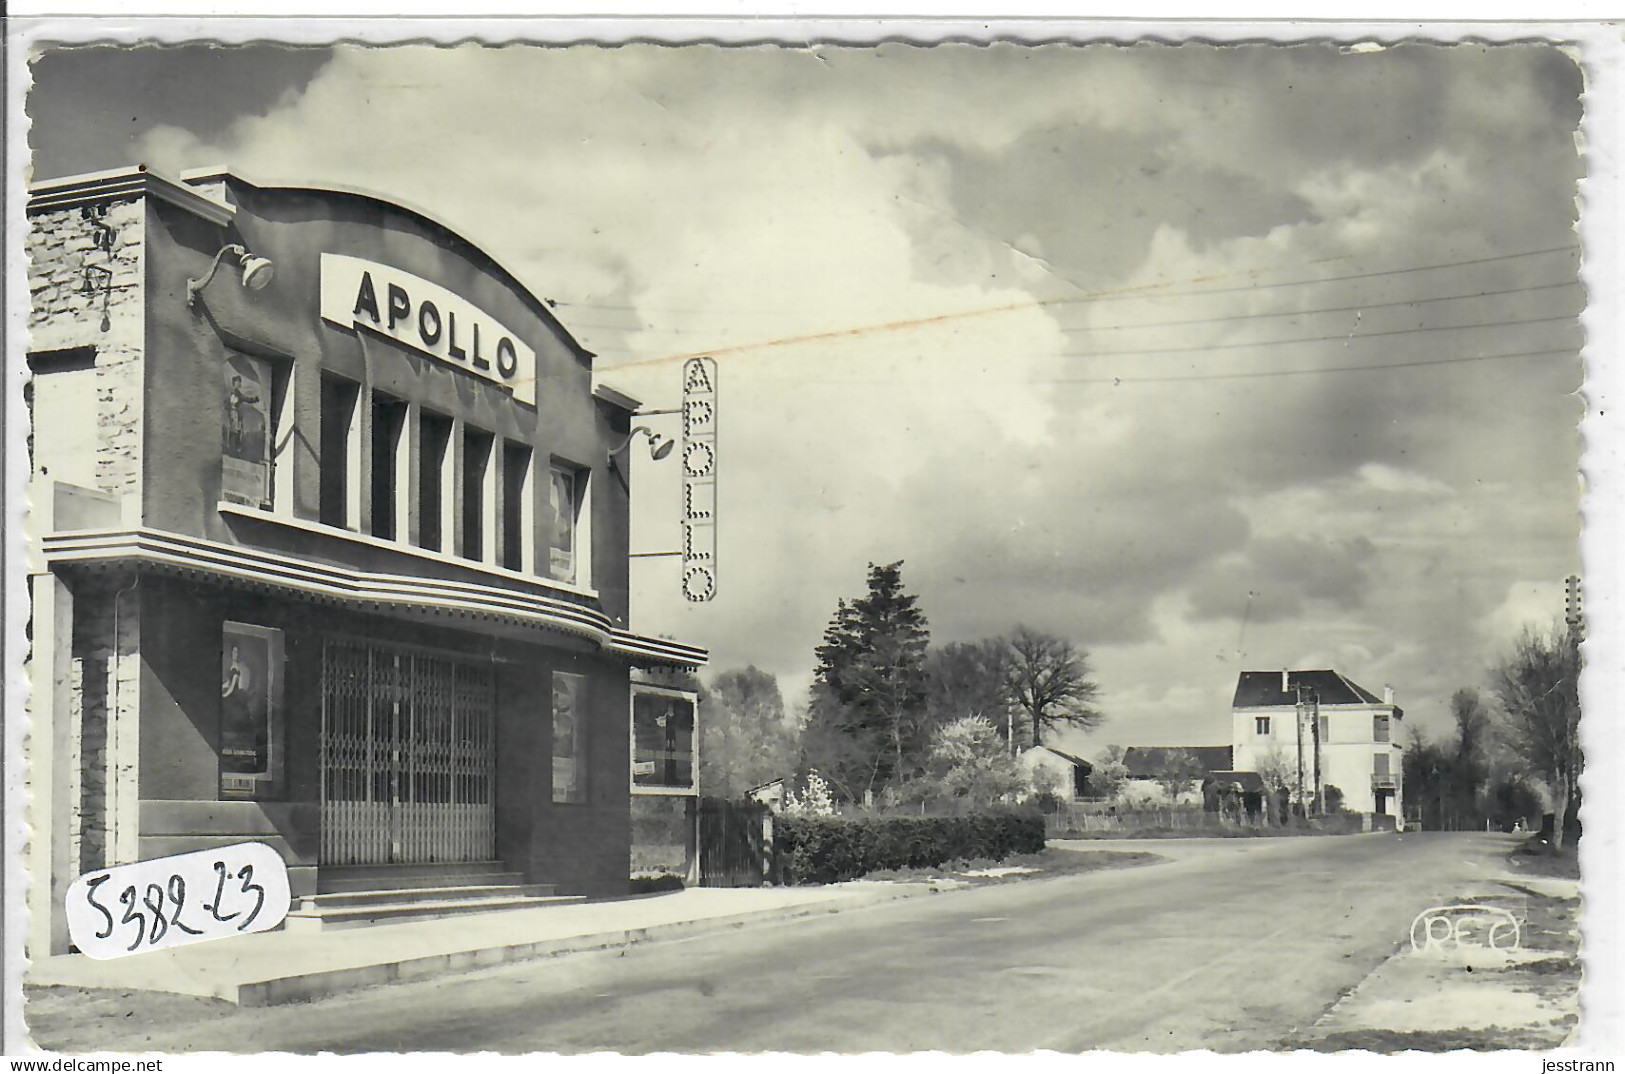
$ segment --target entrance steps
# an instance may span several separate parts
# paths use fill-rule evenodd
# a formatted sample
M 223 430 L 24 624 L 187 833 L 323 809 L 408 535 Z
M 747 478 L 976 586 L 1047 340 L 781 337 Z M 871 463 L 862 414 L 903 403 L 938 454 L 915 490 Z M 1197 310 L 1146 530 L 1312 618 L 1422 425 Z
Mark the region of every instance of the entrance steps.
M 523 909 L 582 901 L 583 896 L 559 896 L 551 884 L 525 884 L 521 874 L 506 870 L 500 861 L 455 864 L 327 867 L 318 872 L 317 894 L 302 897 L 288 915 L 285 927 L 291 930 L 333 929 L 434 919 L 459 915 Z

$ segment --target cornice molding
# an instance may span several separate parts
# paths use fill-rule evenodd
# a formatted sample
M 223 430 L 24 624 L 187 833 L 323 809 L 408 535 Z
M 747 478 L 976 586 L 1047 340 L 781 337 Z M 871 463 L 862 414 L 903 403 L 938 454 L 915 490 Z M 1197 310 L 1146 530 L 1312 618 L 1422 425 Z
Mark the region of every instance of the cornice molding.
M 143 165 L 133 167 L 43 181 L 29 187 L 27 211 L 30 215 L 82 206 L 143 197 L 153 197 L 178 207 L 219 226 L 230 224 L 236 212 L 231 205 L 211 199 L 179 181 L 163 175 Z

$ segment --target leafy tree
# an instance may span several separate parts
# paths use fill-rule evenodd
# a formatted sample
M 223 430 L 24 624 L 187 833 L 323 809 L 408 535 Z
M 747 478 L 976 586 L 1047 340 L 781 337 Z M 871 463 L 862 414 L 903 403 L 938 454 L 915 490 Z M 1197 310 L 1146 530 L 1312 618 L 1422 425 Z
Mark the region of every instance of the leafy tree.
M 974 806 L 985 806 L 1025 789 L 1026 779 L 1017 761 L 1011 756 L 994 726 L 984 718 L 968 715 L 939 728 L 933 738 L 929 753 L 928 772 L 941 798 Z
M 1446 801 L 1453 751 L 1428 739 L 1419 726 L 1412 726 L 1409 731 L 1402 774 L 1404 800 L 1418 813 L 1424 830 L 1442 830 L 1446 825 Z
M 1064 724 L 1083 729 L 1095 727 L 1104 720 L 1104 714 L 1094 707 L 1099 686 L 1091 679 L 1086 653 L 1076 650 L 1070 641 L 1018 625 L 1009 639 L 1012 661 L 1010 682 L 1012 697 L 1028 719 L 1033 745 L 1042 744 L 1042 731 Z
M 1155 778 L 1170 802 L 1174 802 L 1188 787 L 1191 781 L 1201 777 L 1204 771 L 1199 761 L 1187 750 L 1171 750 L 1164 755 L 1155 772 Z
M 775 677 L 753 666 L 720 673 L 703 692 L 700 725 L 700 781 L 705 794 L 734 798 L 757 785 L 774 778 L 793 774 L 794 735 L 785 720 L 783 699 Z
M 1016 722 L 1010 718 L 1013 708 L 1009 684 L 1012 662 L 1011 650 L 1002 638 L 989 638 L 974 643 L 955 642 L 931 649 L 925 663 L 928 724 L 935 729 L 967 715 L 987 719 L 1001 735 L 1006 735 Z
M 901 561 L 883 566 L 869 565 L 868 594 L 849 603 L 841 600 L 816 652 L 819 663 L 815 671 L 803 748 L 804 762 L 817 768 L 845 798 L 856 799 L 889 783 L 908 779 L 919 768 L 927 738 L 925 723 L 926 680 L 923 660 L 929 644 L 928 624 L 914 597 L 902 591 Z
M 1477 689 L 1464 688 L 1456 691 L 1451 700 L 1452 717 L 1455 729 L 1454 748 L 1444 780 L 1451 813 L 1458 827 L 1479 827 L 1480 814 L 1478 798 L 1486 777 L 1484 748 L 1489 718 L 1484 710 Z
M 1503 716 L 1502 730 L 1509 745 L 1546 784 L 1552 799 L 1554 817 L 1553 849 L 1563 846 L 1570 804 L 1577 797 L 1584 759 L 1579 738 L 1580 712 L 1578 686 L 1581 663 L 1578 631 L 1556 627 L 1547 632 L 1527 627 L 1511 651 L 1493 671 L 1493 683 Z
M 1123 747 L 1116 745 L 1109 745 L 1100 755 L 1089 776 L 1089 785 L 1094 794 L 1109 799 L 1116 799 L 1121 795 L 1128 782 L 1128 770 L 1124 761 L 1125 751 Z
M 1325 784 L 1323 788 L 1324 805 L 1326 814 L 1335 814 L 1341 811 L 1344 800 L 1344 795 L 1341 789 L 1331 784 Z

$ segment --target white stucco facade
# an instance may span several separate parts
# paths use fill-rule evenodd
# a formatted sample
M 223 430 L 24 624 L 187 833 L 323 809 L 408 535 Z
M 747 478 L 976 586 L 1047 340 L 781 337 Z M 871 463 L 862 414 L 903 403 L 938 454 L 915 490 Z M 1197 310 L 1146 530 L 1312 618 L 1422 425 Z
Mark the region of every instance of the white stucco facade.
M 1332 704 L 1322 699 L 1318 705 L 1321 786 L 1333 786 L 1342 792 L 1343 810 L 1404 817 L 1403 788 L 1402 709 L 1393 702 L 1391 689 L 1380 702 L 1360 688 L 1336 676 L 1351 689 L 1339 692 L 1352 700 Z M 1236 770 L 1260 772 L 1272 766 L 1272 758 L 1284 763 L 1290 772 L 1297 773 L 1301 743 L 1305 787 L 1313 790 L 1316 738 L 1311 721 L 1315 705 L 1243 703 L 1240 690 L 1232 715 L 1232 740 Z M 1306 690 L 1306 703 L 1312 699 L 1312 691 Z

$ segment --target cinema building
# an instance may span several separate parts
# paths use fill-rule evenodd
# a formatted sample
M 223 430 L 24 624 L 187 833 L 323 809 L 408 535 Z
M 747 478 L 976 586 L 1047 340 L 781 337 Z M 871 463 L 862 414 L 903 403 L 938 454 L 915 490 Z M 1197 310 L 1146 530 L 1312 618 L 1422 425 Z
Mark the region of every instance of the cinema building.
M 321 916 L 317 894 L 411 886 L 592 894 L 626 891 L 634 680 L 692 672 L 707 659 L 703 648 L 635 633 L 628 625 L 629 454 L 636 401 L 594 381 L 592 359 L 538 298 L 489 255 L 424 214 L 365 192 L 257 185 L 218 169 L 169 179 L 143 167 L 43 182 L 29 191 L 32 647 L 29 758 L 33 952 L 67 950 L 62 897 L 73 878 L 94 868 L 256 839 L 285 856 L 297 905 Z

